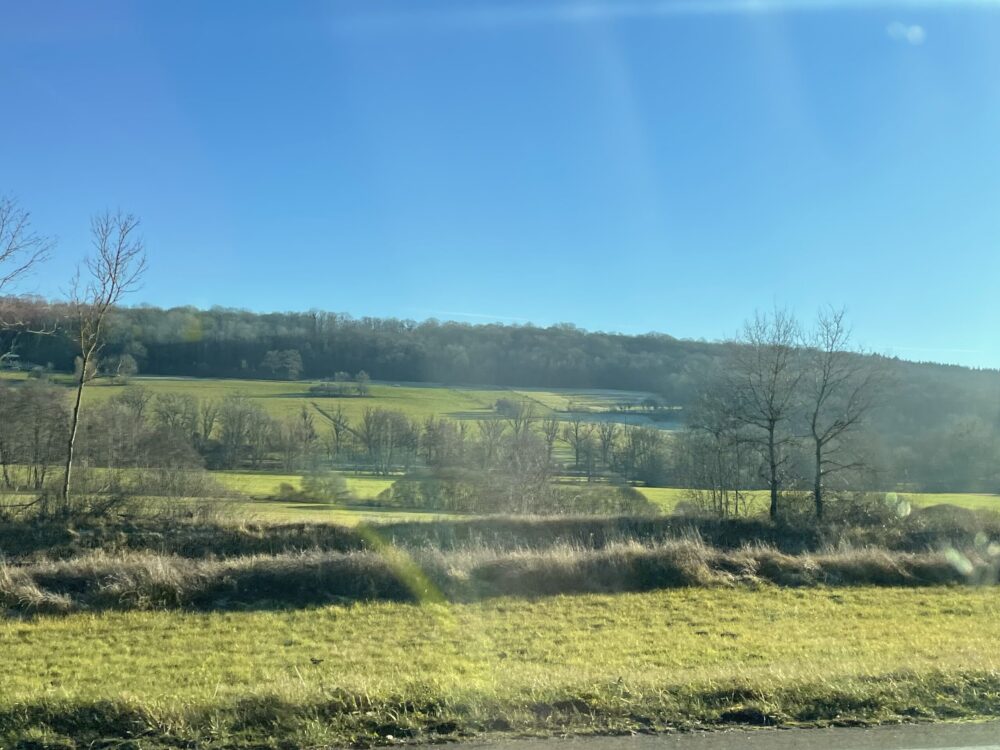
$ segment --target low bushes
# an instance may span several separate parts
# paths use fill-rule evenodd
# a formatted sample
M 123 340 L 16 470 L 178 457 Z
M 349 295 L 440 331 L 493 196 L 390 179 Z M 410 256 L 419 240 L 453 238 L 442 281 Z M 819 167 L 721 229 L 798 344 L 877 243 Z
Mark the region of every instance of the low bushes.
M 453 512 L 559 515 L 658 515 L 660 510 L 635 488 L 625 484 L 614 485 L 582 483 L 524 482 L 519 478 L 501 471 L 475 471 L 458 467 L 425 472 L 416 472 L 399 479 L 377 497 L 382 506 Z
M 191 558 L 233 557 L 251 555 L 269 555 L 306 550 L 320 550 L 345 552 L 364 549 L 369 545 L 357 530 L 332 524 L 266 524 L 248 523 L 240 524 L 175 517 L 170 519 L 140 517 L 124 522 L 69 525 L 57 522 L 0 524 L 0 556 L 10 560 L 28 562 L 41 559 L 66 559 L 98 550 L 110 553 L 149 551 L 164 555 L 178 555 Z

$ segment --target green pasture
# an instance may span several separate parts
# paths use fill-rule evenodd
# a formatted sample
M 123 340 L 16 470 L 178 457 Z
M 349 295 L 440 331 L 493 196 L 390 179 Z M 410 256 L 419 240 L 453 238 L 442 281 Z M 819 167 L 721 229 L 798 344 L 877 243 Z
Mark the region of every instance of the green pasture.
M 933 505 L 949 504 L 964 508 L 975 510 L 981 509 L 990 510 L 1000 510 L 1000 495 L 977 493 L 897 493 L 916 507 L 925 507 Z
M 295 502 L 259 500 L 237 501 L 229 506 L 229 511 L 238 517 L 256 521 L 279 523 L 298 522 L 329 523 L 351 526 L 376 523 L 454 520 L 465 516 L 439 512 L 402 509 L 386 509 L 316 502 Z
M 266 498 L 279 496 L 283 484 L 300 491 L 303 474 L 284 474 L 244 471 L 219 471 L 211 473 L 221 484 L 230 489 L 253 498 Z M 344 474 L 348 488 L 357 499 L 368 499 L 373 498 L 392 485 L 394 479 L 361 475 Z
M 995 715 L 1000 697 L 1000 601 L 991 588 L 766 589 L 694 588 L 639 594 L 561 596 L 536 600 L 500 599 L 474 604 L 369 603 L 308 609 L 199 613 L 178 611 L 97 613 L 0 620 L 0 647 L 6 667 L 0 673 L 0 744 L 15 737 L 55 743 L 69 730 L 79 739 L 83 727 L 126 726 L 142 735 L 144 748 L 181 740 L 203 747 L 271 747 L 268 737 L 281 736 L 288 747 L 389 743 L 415 726 L 432 733 L 620 731 L 727 721 L 725 712 L 756 710 L 783 724 Z
M 919 508 L 945 504 L 973 510 L 993 510 L 1000 511 L 1000 495 L 977 493 L 886 493 L 888 501 L 893 497 L 905 499 L 912 507 Z M 690 490 L 681 488 L 638 487 L 637 489 L 649 500 L 667 514 L 674 512 L 678 503 L 690 501 Z M 768 503 L 768 492 L 763 490 L 756 490 L 748 493 L 751 498 L 752 507 L 759 512 L 766 512 Z
M 422 420 L 430 416 L 457 419 L 481 419 L 495 416 L 494 405 L 499 398 L 531 403 L 540 417 L 570 410 L 599 411 L 611 409 L 616 403 L 641 401 L 648 394 L 626 391 L 554 389 L 512 389 L 468 386 L 454 387 L 446 385 L 378 382 L 371 384 L 369 396 L 318 397 L 309 393 L 309 389 L 316 381 L 288 381 L 147 377 L 136 377 L 127 385 L 115 385 L 101 378 L 86 386 L 86 398 L 96 402 L 107 399 L 126 388 L 141 386 L 153 393 L 179 393 L 192 395 L 202 399 L 220 399 L 231 394 L 241 393 L 258 403 L 272 415 L 278 417 L 297 414 L 303 405 L 311 409 L 314 405 L 326 411 L 333 411 L 340 407 L 351 422 L 358 420 L 366 408 L 384 408 L 402 412 L 412 419 Z

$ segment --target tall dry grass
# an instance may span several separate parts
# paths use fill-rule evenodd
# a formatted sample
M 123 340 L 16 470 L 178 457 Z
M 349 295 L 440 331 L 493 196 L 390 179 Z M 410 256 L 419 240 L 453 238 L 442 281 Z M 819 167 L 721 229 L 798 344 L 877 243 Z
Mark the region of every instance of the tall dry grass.
M 442 599 L 464 601 L 500 596 L 535 597 L 562 594 L 633 592 L 692 586 L 850 586 L 855 585 L 900 586 L 996 583 L 1000 557 L 985 551 L 963 554 L 954 550 L 920 553 L 894 552 L 867 548 L 792 555 L 764 546 L 749 546 L 736 550 L 721 550 L 694 540 L 645 545 L 634 542 L 613 544 L 597 550 L 563 544 L 543 550 L 471 547 L 449 552 L 427 548 L 407 551 L 396 548 L 339 552 L 320 550 L 211 559 L 158 554 L 146 551 L 113 553 L 96 551 L 66 560 L 45 560 L 27 564 L 0 563 L 0 607 L 19 612 L 67 612 L 92 609 L 209 609 L 286 607 L 373 600 L 417 601 Z

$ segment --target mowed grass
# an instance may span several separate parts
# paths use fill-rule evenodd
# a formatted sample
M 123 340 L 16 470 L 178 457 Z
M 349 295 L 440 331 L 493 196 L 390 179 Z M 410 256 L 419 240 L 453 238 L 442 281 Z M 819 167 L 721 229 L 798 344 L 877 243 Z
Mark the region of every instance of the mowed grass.
M 1000 600 L 990 588 L 869 589 L 763 589 L 694 588 L 642 594 L 564 596 L 535 600 L 502 599 L 466 605 L 372 603 L 299 610 L 212 613 L 112 612 L 0 622 L 0 647 L 6 666 L 0 674 L 0 731 L 24 733 L 47 716 L 99 716 L 118 705 L 140 717 L 149 733 L 235 747 L 250 732 L 267 747 L 276 735 L 307 745 L 383 741 L 432 722 L 438 731 L 587 731 L 726 721 L 725 711 L 753 707 L 780 723 L 960 716 L 995 713 L 1000 709 Z M 51 739 L 52 730 L 32 730 Z

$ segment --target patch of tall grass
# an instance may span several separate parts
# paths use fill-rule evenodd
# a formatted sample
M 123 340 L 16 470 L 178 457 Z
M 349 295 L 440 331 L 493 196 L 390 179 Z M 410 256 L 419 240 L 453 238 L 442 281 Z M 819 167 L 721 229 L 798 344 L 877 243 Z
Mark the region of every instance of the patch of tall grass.
M 428 549 L 403 550 L 391 547 L 345 552 L 315 551 L 217 559 L 196 559 L 145 552 L 110 554 L 100 551 L 68 559 L 18 565 L 0 564 L 0 608 L 24 613 L 60 613 L 100 609 L 217 609 L 295 607 L 362 601 L 471 601 L 502 596 L 535 597 L 568 594 L 633 592 L 687 587 L 758 586 L 766 584 L 791 587 L 858 586 L 906 587 L 963 583 L 996 584 L 1000 555 L 945 552 L 916 554 L 866 549 L 791 556 L 761 545 L 727 552 L 693 541 L 672 541 L 646 547 L 637 543 L 611 545 L 600 549 L 558 546 L 539 551 L 472 548 L 450 552 Z

